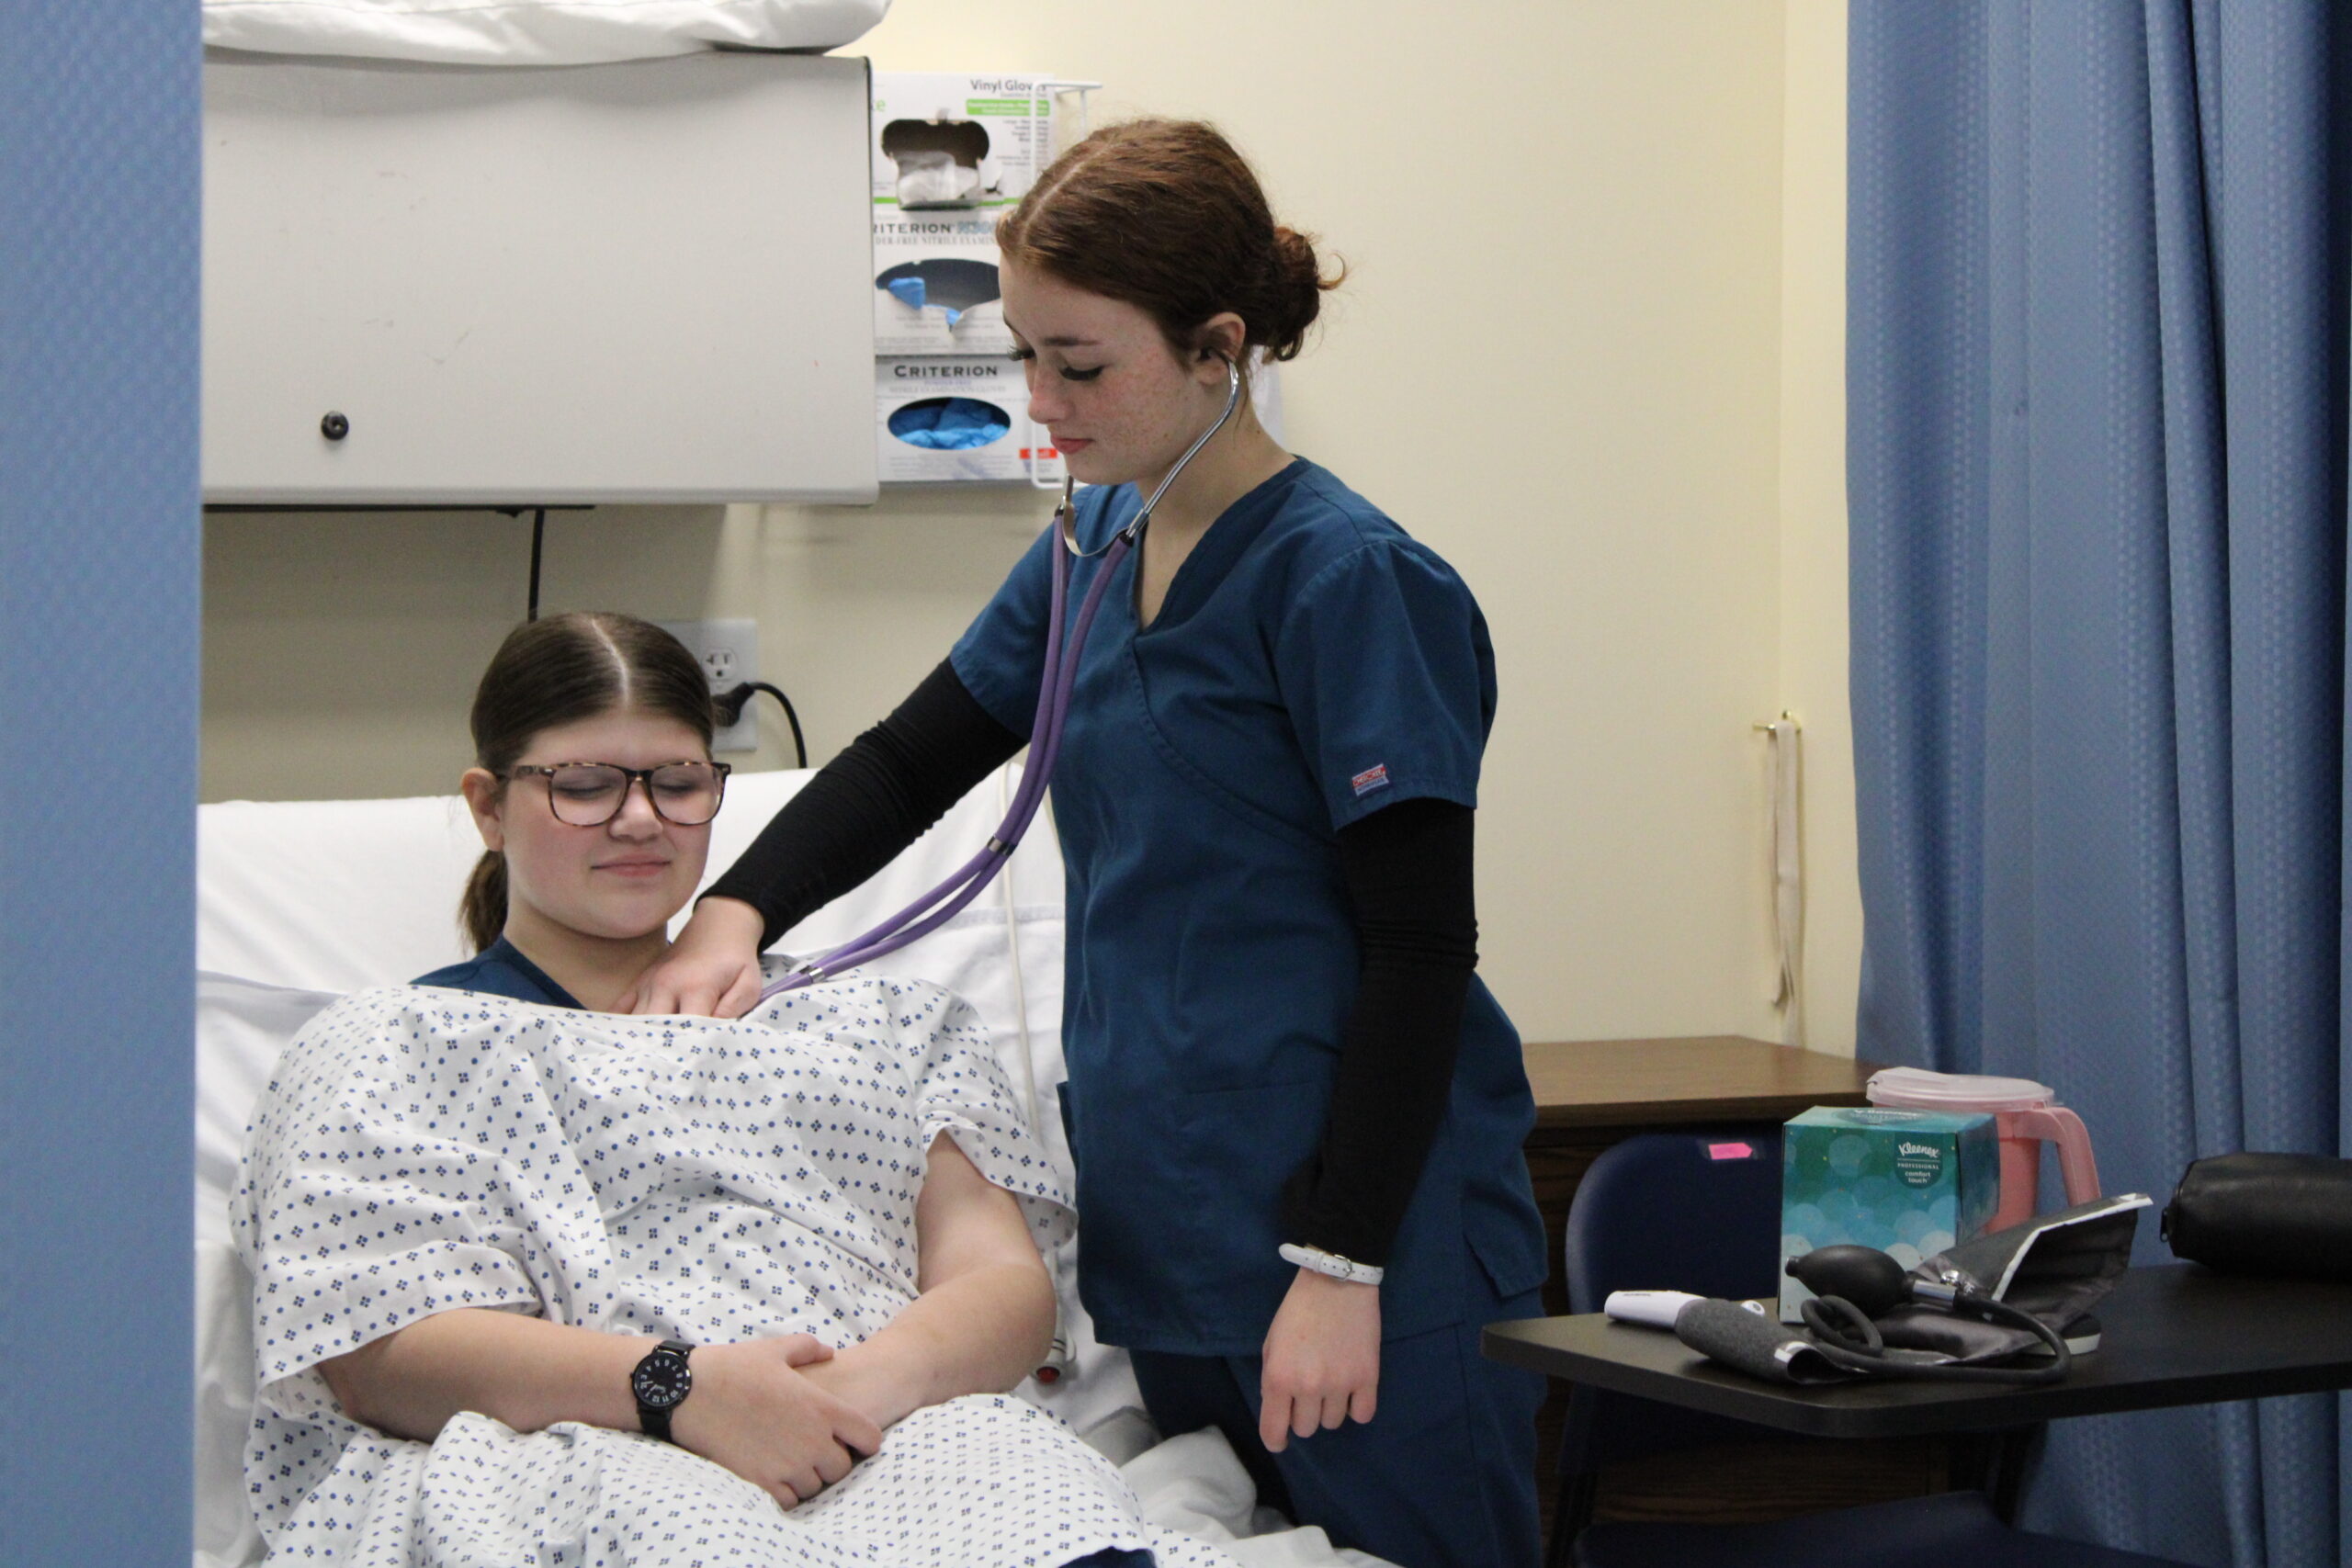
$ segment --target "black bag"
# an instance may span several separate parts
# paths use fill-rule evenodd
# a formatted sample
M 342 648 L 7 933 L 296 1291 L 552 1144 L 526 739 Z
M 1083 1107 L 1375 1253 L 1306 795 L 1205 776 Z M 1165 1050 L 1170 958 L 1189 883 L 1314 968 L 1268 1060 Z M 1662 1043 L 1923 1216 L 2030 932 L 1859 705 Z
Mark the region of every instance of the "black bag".
M 2352 1160 L 2280 1153 L 2235 1153 L 2198 1160 L 2188 1167 L 2162 1218 L 2162 1233 L 2176 1256 L 2226 1273 L 2352 1280 Z

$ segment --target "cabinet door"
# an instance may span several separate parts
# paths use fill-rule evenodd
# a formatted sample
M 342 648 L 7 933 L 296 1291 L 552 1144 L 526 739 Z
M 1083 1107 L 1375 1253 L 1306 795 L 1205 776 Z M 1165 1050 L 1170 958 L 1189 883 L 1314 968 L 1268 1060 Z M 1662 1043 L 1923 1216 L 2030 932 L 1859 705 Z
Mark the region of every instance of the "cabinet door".
M 716 52 L 590 68 L 485 69 L 216 54 L 205 62 L 204 489 L 212 502 L 356 504 L 873 500 L 875 496 L 866 63 L 856 59 Z

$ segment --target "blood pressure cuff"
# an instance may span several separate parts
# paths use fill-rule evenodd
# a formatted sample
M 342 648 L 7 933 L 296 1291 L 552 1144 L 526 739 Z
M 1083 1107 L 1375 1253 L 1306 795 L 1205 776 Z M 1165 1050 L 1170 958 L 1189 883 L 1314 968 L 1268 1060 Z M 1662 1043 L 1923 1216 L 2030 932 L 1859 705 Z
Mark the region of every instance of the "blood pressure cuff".
M 1674 1333 L 1685 1345 L 1728 1367 L 1769 1381 L 1807 1386 L 1850 1381 L 1861 1374 L 1833 1360 L 1807 1331 L 1787 1327 L 1735 1302 L 1708 1298 L 1690 1303 L 1675 1317 Z M 1928 1366 L 1950 1364 L 1955 1358 L 1940 1351 L 1894 1348 L 1891 1339 L 1881 1371 L 1896 1370 L 1905 1365 Z
M 2124 1194 L 2041 1215 L 1931 1256 L 1909 1271 L 1915 1279 L 1991 1297 L 2036 1316 L 2062 1334 L 2079 1323 L 2128 1269 L 2139 1211 L 2153 1205 L 2144 1194 Z M 1996 1363 L 2041 1348 L 2040 1339 L 2027 1329 L 1933 1306 L 1907 1303 L 1881 1314 L 1874 1320 L 1887 1346 L 1940 1353 L 1962 1364 Z
M 1675 1317 L 1674 1333 L 1684 1344 L 1723 1364 L 1768 1381 L 1805 1385 L 1844 1382 L 1854 1376 L 1828 1360 L 1808 1336 L 1729 1301 L 1710 1298 L 1690 1303 Z
M 2162 1217 L 2162 1233 L 2177 1257 L 2227 1273 L 2352 1280 L 2352 1160 L 2280 1153 L 2235 1153 L 2198 1160 L 2188 1166 Z
M 2029 1220 L 1932 1255 L 1910 1270 L 1914 1278 L 1988 1296 L 2038 1317 L 2061 1333 L 2077 1323 L 2128 1269 L 2140 1210 L 2154 1206 L 2146 1194 L 2132 1193 L 2099 1199 Z
M 1872 1320 L 1886 1346 L 1912 1351 L 1931 1352 L 1952 1364 L 1972 1365 L 2001 1364 L 2016 1357 L 2042 1350 L 2042 1342 L 2030 1330 L 1954 1312 L 1942 1307 L 1913 1303 L 1897 1305 Z

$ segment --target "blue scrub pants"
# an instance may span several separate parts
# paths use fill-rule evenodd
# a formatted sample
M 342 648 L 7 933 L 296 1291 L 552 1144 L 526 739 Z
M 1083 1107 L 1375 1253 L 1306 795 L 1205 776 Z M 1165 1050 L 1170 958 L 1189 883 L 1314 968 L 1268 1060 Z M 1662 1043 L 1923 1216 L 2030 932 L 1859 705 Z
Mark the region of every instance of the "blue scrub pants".
M 1547 1386 L 1544 1376 L 1487 1360 L 1478 1351 L 1479 1332 L 1486 1322 L 1543 1315 L 1540 1291 L 1498 1300 L 1474 1261 L 1473 1310 L 1458 1324 L 1384 1342 L 1375 1417 L 1292 1440 L 1282 1453 L 1268 1453 L 1258 1437 L 1262 1358 L 1201 1357 L 1137 1350 L 1131 1355 L 1147 1409 L 1162 1434 L 1173 1436 L 1214 1426 L 1224 1433 L 1257 1484 L 1260 1501 L 1326 1530 L 1336 1545 L 1360 1549 L 1409 1568 L 1535 1568 L 1542 1559 L 1535 1462 L 1535 1417 Z

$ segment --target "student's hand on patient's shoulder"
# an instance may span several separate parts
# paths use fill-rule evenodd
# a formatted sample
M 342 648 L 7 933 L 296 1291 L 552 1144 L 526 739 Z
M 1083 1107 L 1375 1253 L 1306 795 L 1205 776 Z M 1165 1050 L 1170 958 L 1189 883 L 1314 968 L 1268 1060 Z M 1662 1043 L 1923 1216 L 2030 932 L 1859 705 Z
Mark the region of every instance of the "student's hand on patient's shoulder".
M 788 1509 L 845 1476 L 856 1459 L 872 1455 L 882 1442 L 880 1426 L 847 1401 L 822 1387 L 800 1369 L 815 1370 L 832 1359 L 833 1351 L 809 1335 L 699 1347 L 693 1355 L 693 1391 L 672 1415 L 672 1434 L 679 1445 L 723 1466 L 762 1488 Z
M 1319 1429 L 1336 1428 L 1348 1419 L 1369 1423 L 1375 1413 L 1381 1343 L 1379 1292 L 1377 1285 L 1343 1281 L 1301 1268 L 1288 1291 L 1264 1341 L 1260 1436 L 1268 1451 L 1281 1452 L 1294 1435 L 1304 1438 Z
M 758 909 L 737 899 L 713 896 L 701 901 L 668 953 L 645 971 L 621 998 L 616 1010 L 642 1014 L 689 1014 L 726 1018 L 741 1017 L 755 1002 L 763 985 L 759 948 L 765 923 Z

